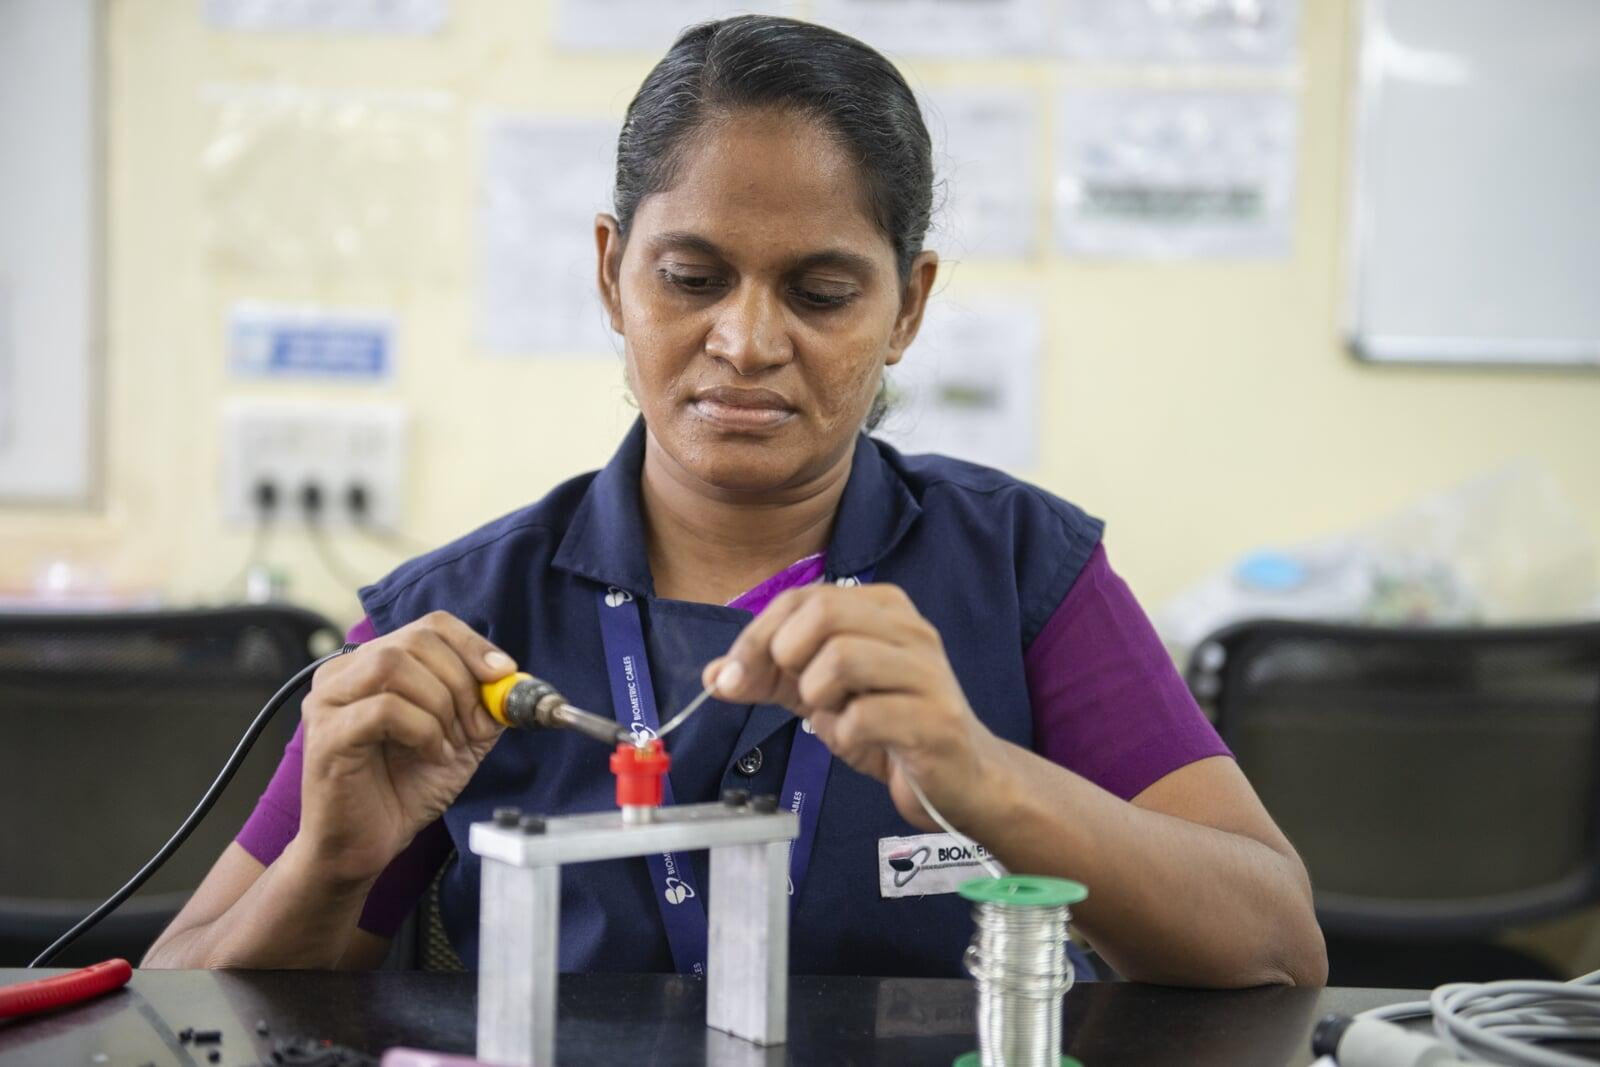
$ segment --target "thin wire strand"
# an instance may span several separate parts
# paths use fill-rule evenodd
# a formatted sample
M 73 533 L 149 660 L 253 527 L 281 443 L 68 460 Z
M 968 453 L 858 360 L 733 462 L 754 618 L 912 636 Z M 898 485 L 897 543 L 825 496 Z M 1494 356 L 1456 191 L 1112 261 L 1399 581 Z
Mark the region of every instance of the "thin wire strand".
M 970 849 L 985 871 L 993 878 L 1002 878 L 1007 872 L 971 839 L 956 829 L 931 802 L 899 757 L 891 753 L 891 757 L 927 815 L 949 835 Z M 676 729 L 712 697 L 712 687 L 707 687 L 683 709 L 662 725 L 656 733 L 656 738 L 663 738 Z
M 969 848 L 987 873 L 994 878 L 1003 878 L 1007 872 L 971 839 L 956 829 L 931 802 L 899 757 L 891 754 L 892 759 L 927 815 L 950 836 Z M 712 689 L 707 687 L 683 709 L 666 722 L 656 733 L 656 737 L 663 738 L 676 729 L 712 697 Z
M 1006 871 L 971 839 L 956 829 L 931 802 L 899 757 L 890 755 L 927 815 L 950 836 L 969 848 L 987 873 L 994 878 L 1004 877 Z M 683 709 L 662 725 L 656 733 L 657 738 L 664 738 L 676 729 L 712 697 L 712 689 L 707 687 Z
M 938 810 L 931 802 L 899 757 L 891 753 L 891 758 L 899 769 L 902 775 L 928 816 L 947 833 L 961 843 L 969 847 L 985 870 L 991 877 L 998 878 L 1004 877 L 1006 871 L 971 839 L 957 830 Z
M 712 688 L 706 688 L 683 709 L 662 725 L 655 735 L 659 738 L 663 738 L 676 729 L 708 700 L 712 694 Z

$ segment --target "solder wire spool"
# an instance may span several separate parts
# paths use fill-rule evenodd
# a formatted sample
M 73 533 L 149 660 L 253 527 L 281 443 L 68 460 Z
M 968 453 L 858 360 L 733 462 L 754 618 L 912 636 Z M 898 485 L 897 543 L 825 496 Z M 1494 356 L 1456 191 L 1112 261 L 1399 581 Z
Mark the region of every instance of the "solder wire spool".
M 1079 883 L 1048 877 L 1009 875 L 999 878 L 981 878 L 963 883 L 958 892 L 974 905 L 975 934 L 964 956 L 965 967 L 977 982 L 979 1050 L 959 1057 L 953 1067 L 1081 1067 L 1076 1060 L 1062 1055 L 1062 1000 L 1075 978 L 1067 947 L 1070 906 L 1087 898 L 1087 889 Z

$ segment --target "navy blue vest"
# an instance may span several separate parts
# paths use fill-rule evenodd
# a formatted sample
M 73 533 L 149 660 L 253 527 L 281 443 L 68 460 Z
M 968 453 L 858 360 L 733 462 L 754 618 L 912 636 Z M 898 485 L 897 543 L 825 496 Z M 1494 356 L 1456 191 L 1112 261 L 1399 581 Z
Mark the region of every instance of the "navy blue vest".
M 612 714 L 594 591 L 611 585 L 634 593 L 642 609 L 649 664 L 663 718 L 698 694 L 701 666 L 724 651 L 752 616 L 742 610 L 656 598 L 649 568 L 638 489 L 646 432 L 639 421 L 606 468 L 568 481 L 540 501 L 402 566 L 360 594 L 376 630 L 387 633 L 435 609 L 455 614 L 516 658 L 522 668 L 549 680 L 577 706 Z M 1064 597 L 1099 540 L 1102 524 L 1058 498 L 996 471 L 939 456 L 908 456 L 861 434 L 826 558 L 830 578 L 875 568 L 875 580 L 900 585 L 942 634 L 948 656 L 974 710 L 996 735 L 1031 748 L 1032 725 L 1023 653 Z M 835 761 L 830 769 L 809 873 L 794 902 L 790 956 L 795 973 L 956 976 L 970 933 L 969 905 L 954 894 L 882 899 L 878 887 L 878 838 L 919 833 L 898 815 L 884 786 Z M 444 818 L 459 856 L 441 882 L 441 904 L 449 937 L 468 966 L 476 964 L 480 867 L 467 846 L 468 827 L 504 804 L 551 815 L 612 809 L 614 784 L 604 748 L 572 732 L 509 732 L 504 735 Z M 671 971 L 673 962 L 644 859 L 569 866 L 563 870 L 560 964 L 562 971 Z M 671 782 L 678 803 L 711 801 L 729 787 L 778 794 L 797 720 L 778 706 L 736 707 L 712 701 L 673 736 Z M 760 769 L 748 776 L 735 762 L 758 750 Z M 699 887 L 709 884 L 704 852 L 694 854 Z

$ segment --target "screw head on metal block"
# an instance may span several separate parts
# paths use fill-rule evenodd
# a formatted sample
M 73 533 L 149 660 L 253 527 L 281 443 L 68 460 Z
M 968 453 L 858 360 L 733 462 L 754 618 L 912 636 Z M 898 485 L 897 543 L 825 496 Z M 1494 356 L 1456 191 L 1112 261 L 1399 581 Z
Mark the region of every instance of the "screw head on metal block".
M 747 789 L 735 788 L 729 788 L 722 791 L 721 802 L 725 805 L 731 807 L 743 807 L 750 801 L 750 795 Z
M 776 794 L 761 794 L 753 797 L 750 803 L 752 809 L 758 813 L 771 813 L 776 812 L 778 804 Z
M 541 815 L 522 815 L 517 825 L 523 833 L 531 835 L 544 833 L 546 829 L 546 821 Z
M 521 811 L 517 806 L 496 807 L 493 812 L 493 821 L 498 826 L 508 828 L 517 826 L 521 816 Z

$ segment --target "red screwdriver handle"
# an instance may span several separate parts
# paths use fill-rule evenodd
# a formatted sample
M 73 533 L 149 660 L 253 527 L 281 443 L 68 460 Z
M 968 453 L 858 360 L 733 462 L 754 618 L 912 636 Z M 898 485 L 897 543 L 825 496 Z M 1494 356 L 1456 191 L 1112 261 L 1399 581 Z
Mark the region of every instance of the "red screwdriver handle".
M 108 993 L 125 985 L 132 977 L 132 967 L 126 959 L 117 958 L 64 974 L 35 980 L 0 988 L 0 1019 L 29 1015 L 53 1010 Z

